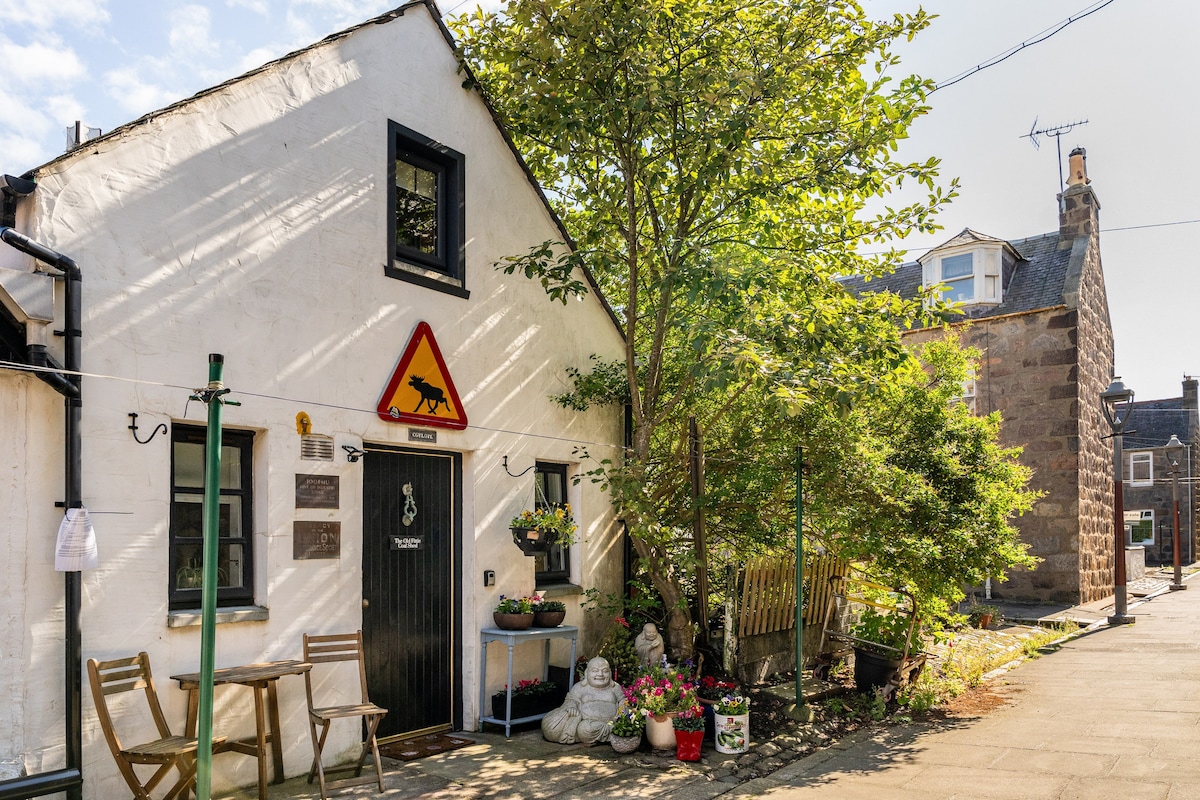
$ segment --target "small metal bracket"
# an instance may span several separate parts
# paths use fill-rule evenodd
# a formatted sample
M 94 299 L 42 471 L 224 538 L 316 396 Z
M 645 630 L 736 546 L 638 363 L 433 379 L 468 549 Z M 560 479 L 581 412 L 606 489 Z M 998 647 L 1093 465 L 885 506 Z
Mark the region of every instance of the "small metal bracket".
M 154 439 L 159 432 L 166 434 L 169 430 L 165 423 L 159 423 L 145 440 L 140 439 L 137 434 L 138 427 L 137 422 L 138 413 L 134 412 L 129 412 L 128 416 L 130 417 L 131 423 L 127 428 L 132 431 L 133 437 L 138 444 L 147 444 Z
M 351 445 L 342 445 L 342 449 L 347 453 L 347 461 L 351 463 L 357 463 L 360 459 L 362 457 L 367 454 L 365 451 Z
M 502 464 L 506 472 L 510 477 L 517 478 L 522 476 L 532 470 L 536 468 L 536 463 L 520 473 L 515 474 L 510 471 L 508 465 L 508 457 L 506 454 L 502 460 Z

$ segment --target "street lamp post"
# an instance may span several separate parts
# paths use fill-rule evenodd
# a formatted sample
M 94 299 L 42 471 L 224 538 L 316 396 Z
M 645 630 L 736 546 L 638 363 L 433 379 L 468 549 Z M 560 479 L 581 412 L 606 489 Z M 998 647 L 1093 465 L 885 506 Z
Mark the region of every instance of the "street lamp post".
M 1173 499 L 1173 554 L 1174 580 L 1170 587 L 1171 591 L 1183 590 L 1188 587 L 1182 583 L 1182 574 L 1180 544 L 1180 522 L 1178 484 L 1179 468 L 1186 448 L 1174 433 L 1164 449 L 1169 466 L 1172 479 Z
M 1114 501 L 1114 612 L 1107 620 L 1110 625 L 1131 624 L 1136 620 L 1127 614 L 1127 599 L 1122 478 L 1123 437 L 1133 406 L 1134 392 L 1123 384 L 1115 375 L 1112 384 L 1100 395 L 1102 412 L 1112 431 L 1113 447 Z

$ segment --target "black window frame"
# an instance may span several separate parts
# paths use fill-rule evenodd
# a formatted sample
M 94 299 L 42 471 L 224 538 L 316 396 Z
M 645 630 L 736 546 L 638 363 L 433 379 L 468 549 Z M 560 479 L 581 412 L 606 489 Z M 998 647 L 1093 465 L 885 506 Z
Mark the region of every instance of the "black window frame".
M 570 583 L 570 545 L 554 544 L 545 555 L 540 554 L 535 557 L 535 586 L 540 587 L 550 585 Z M 542 510 L 553 504 L 544 499 L 556 494 L 563 498 L 562 503 L 568 502 L 568 465 L 557 463 L 537 461 L 535 468 L 535 481 L 539 483 L 538 491 L 535 491 L 535 507 Z M 560 492 L 550 493 L 543 481 L 549 481 L 551 477 L 559 483 Z M 551 569 L 546 566 L 550 561 L 557 561 L 558 568 Z
M 253 475 L 253 449 L 255 436 L 252 431 L 222 428 L 222 447 L 236 447 L 240 452 L 240 488 L 220 488 L 221 496 L 237 496 L 241 498 L 241 537 L 220 537 L 217 544 L 237 544 L 242 546 L 244 585 L 236 587 L 217 587 L 217 607 L 253 606 L 254 596 Z M 177 587 L 176 575 L 180 564 L 180 547 L 194 547 L 198 542 L 202 545 L 202 538 L 178 536 L 176 529 L 179 522 L 175 514 L 176 494 L 197 494 L 203 497 L 204 487 L 178 486 L 176 480 L 175 445 L 180 442 L 207 445 L 207 427 L 181 424 L 174 424 L 171 433 L 171 458 L 168 541 L 168 593 L 170 610 L 195 610 L 201 607 L 201 589 L 181 589 Z
M 387 208 L 388 259 L 385 264 L 385 274 L 389 277 L 468 299 L 465 270 L 465 155 L 433 140 L 394 121 L 388 121 Z M 397 244 L 396 210 L 398 197 L 396 185 L 396 162 L 401 159 L 420 168 L 437 173 L 439 177 L 437 205 L 438 223 L 437 256 Z

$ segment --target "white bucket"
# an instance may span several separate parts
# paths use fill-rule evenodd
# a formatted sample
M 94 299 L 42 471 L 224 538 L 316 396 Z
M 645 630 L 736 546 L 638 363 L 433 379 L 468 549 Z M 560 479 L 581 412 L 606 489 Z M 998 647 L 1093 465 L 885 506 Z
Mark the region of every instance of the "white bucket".
M 730 754 L 737 754 L 746 752 L 749 748 L 750 738 L 749 713 L 738 715 L 723 715 L 717 712 L 714 717 L 715 723 L 715 738 L 716 748 L 719 753 Z

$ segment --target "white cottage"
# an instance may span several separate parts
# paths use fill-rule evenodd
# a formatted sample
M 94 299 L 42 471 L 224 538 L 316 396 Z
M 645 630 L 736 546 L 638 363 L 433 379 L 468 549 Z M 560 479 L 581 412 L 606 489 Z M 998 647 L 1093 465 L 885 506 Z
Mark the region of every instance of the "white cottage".
M 8 246 L 0 245 L 0 267 L 31 270 L 30 241 L 74 260 L 83 286 L 76 338 L 63 279 L 0 270 L 0 520 L 5 557 L 0 572 L 0 761 L 23 772 L 30 796 L 64 789 L 94 799 L 126 793 L 100 732 L 92 697 L 79 678 L 82 661 L 149 653 L 168 719 L 181 729 L 188 697 L 169 676 L 198 670 L 200 645 L 199 536 L 206 411 L 188 396 L 207 383 L 209 354 L 222 353 L 230 406 L 224 408 L 216 667 L 301 657 L 301 634 L 364 630 L 372 699 L 390 710 L 380 735 L 476 728 L 481 696 L 504 685 L 507 652 L 495 646 L 482 688 L 480 633 L 499 598 L 545 590 L 568 603 L 568 624 L 583 625 L 581 587 L 620 591 L 620 533 L 608 497 L 586 478 L 582 449 L 597 459 L 619 455 L 623 435 L 620 409 L 567 412 L 549 398 L 569 388 L 563 368 L 624 353 L 619 325 L 596 290 L 565 305 L 549 300 L 538 283 L 498 272 L 493 263 L 565 234 L 479 93 L 463 88 L 451 41 L 432 2 L 415 2 L 124 126 L 3 185 Z M 507 521 L 535 503 L 535 481 L 546 501 L 570 501 L 581 527 L 577 544 L 529 558 L 512 542 Z M 65 504 L 87 507 L 96 533 L 98 568 L 62 576 L 55 573 L 55 540 Z M 306 773 L 311 758 L 301 677 L 277 682 L 286 775 Z M 254 733 L 253 702 L 242 686 L 216 689 L 215 732 L 235 737 Z M 213 762 L 215 788 L 253 784 L 255 760 L 220 753 Z M 39 362 L 72 367 L 72 341 L 82 377 L 63 381 L 21 368 Z M 519 678 L 541 674 L 541 646 L 517 648 Z M 358 729 L 347 724 L 331 750 L 355 753 Z M 566 667 L 569 645 L 556 641 L 551 660 Z M 81 722 L 72 721 L 72 693 L 82 696 Z M 72 754 L 74 725 L 80 726 L 82 754 Z M 71 629 L 81 630 L 81 647 L 73 655 Z

